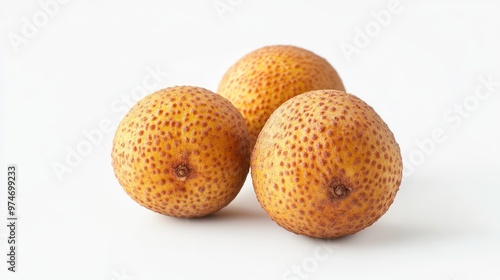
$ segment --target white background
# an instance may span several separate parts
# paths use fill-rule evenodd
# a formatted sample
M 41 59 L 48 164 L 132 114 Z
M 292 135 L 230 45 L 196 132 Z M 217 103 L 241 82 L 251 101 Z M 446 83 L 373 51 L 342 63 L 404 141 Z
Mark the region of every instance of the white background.
M 382 26 L 373 19 L 388 7 L 390 0 L 340 1 L 253 1 L 236 0 L 172 1 L 66 1 L 44 8 L 48 0 L 22 1 L 1 1 L 0 8 L 0 183 L 0 229 L 0 279 L 99 279 L 112 280 L 189 279 L 500 279 L 500 176 L 500 86 L 497 82 L 487 90 L 480 79 L 500 81 L 500 4 L 497 0 L 459 1 L 400 0 L 398 9 Z M 135 103 L 152 71 L 160 72 L 147 86 L 147 93 L 172 85 L 195 85 L 215 90 L 226 69 L 243 55 L 255 49 L 272 44 L 292 44 L 308 49 L 326 58 L 339 72 L 348 91 L 357 95 L 374 107 L 392 129 L 401 147 L 405 163 L 405 176 L 396 200 L 385 216 L 372 226 L 352 236 L 330 241 L 316 240 L 288 233 L 269 219 L 256 200 L 249 177 L 238 197 L 226 208 L 209 218 L 188 220 L 165 217 L 141 207 L 126 195 L 113 175 L 110 155 L 113 133 L 129 101 Z M 13 163 L 18 165 L 18 273 L 7 272 L 6 183 L 6 166 Z M 67 155 L 88 143 L 85 132 L 94 134 L 94 142 L 79 160 Z M 66 165 L 69 171 L 57 177 L 53 169 L 56 164 Z M 349 56 L 342 49 L 348 45 L 357 50 Z M 369 33 L 368 40 L 362 40 L 360 32 Z

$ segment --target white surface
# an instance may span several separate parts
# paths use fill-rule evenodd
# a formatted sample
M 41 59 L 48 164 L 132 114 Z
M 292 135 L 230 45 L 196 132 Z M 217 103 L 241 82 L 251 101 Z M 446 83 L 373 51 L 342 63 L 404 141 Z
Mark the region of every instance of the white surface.
M 352 44 L 358 27 L 364 29 L 373 19 L 371 12 L 387 8 L 389 1 L 235 1 L 75 1 L 57 5 L 45 25 L 15 49 L 9 38 L 13 32 L 21 36 L 25 17 L 33 23 L 33 16 L 44 12 L 37 0 L 23 1 L 2 1 L 0 5 L 0 91 L 0 170 L 12 162 L 18 165 L 19 244 L 17 273 L 8 272 L 4 260 L 0 266 L 0 279 L 103 279 L 107 280 L 194 279 L 500 279 L 500 202 L 500 144 L 500 85 L 495 86 L 490 95 L 475 103 L 473 96 L 482 76 L 500 82 L 500 25 L 498 1 L 447 1 L 400 0 L 401 9 L 381 31 L 348 60 L 341 50 L 342 43 Z M 159 75 L 147 92 L 173 85 L 195 85 L 214 90 L 226 69 L 240 57 L 250 51 L 269 44 L 291 44 L 307 48 L 328 59 L 339 72 L 347 88 L 373 106 L 394 131 L 406 161 L 416 169 L 406 174 L 395 202 L 386 215 L 370 228 L 349 237 L 328 241 L 314 240 L 289 233 L 272 222 L 257 203 L 249 178 L 240 194 L 227 208 L 206 219 L 182 220 L 161 216 L 139 206 L 126 195 L 114 177 L 110 162 L 110 151 L 113 132 L 123 113 L 125 102 L 154 68 L 169 75 Z M 103 120 L 113 124 L 95 143 L 91 151 L 58 180 L 51 166 L 56 162 L 64 164 L 69 149 L 74 149 L 86 139 L 83 132 L 97 129 Z M 0 254 L 6 255 L 6 171 L 0 171 L 0 214 Z M 423 158 L 417 142 L 430 137 L 437 128 L 442 134 Z M 464 118 L 451 111 L 465 100 L 469 105 Z M 227 4 L 232 8 L 219 16 L 213 5 Z

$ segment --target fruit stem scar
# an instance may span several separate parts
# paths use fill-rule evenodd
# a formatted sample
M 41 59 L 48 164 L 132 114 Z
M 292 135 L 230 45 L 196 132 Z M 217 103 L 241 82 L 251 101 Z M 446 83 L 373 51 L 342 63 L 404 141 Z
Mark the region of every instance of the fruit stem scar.
M 336 199 L 340 199 L 346 196 L 347 196 L 351 189 L 342 180 L 338 178 L 334 178 L 330 183 L 328 187 L 329 190 L 332 196 L 330 197 L 333 199 L 338 198 Z
M 174 171 L 176 176 L 181 180 L 185 180 L 188 175 L 189 175 L 191 171 L 189 169 L 186 165 L 180 164 L 182 165 L 177 166 Z
M 348 193 L 350 189 L 345 185 L 339 182 L 334 182 L 336 183 L 331 184 L 329 188 L 335 198 L 342 198 L 348 195 Z
M 340 198 L 345 196 L 347 193 L 348 189 L 343 185 L 339 185 L 335 187 L 334 190 L 333 189 L 335 195 Z

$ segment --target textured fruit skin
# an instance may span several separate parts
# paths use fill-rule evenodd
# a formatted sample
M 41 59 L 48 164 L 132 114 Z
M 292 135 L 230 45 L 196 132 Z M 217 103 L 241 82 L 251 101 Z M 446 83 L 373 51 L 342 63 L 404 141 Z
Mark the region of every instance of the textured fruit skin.
M 251 163 L 251 172 L 255 193 L 261 205 L 275 222 L 291 232 L 317 238 L 334 238 L 355 233 L 371 225 L 384 214 L 392 203 L 398 190 L 402 177 L 402 160 L 400 150 L 392 132 L 376 112 L 363 101 L 353 95 L 338 91 L 328 90 L 320 90 L 305 93 L 291 99 L 278 108 L 269 119 L 258 138 L 252 154 Z
M 260 131 L 271 114 L 285 101 L 299 94 L 313 90 L 326 89 L 345 90 L 342 81 L 334 68 L 323 58 L 307 50 L 295 46 L 277 45 L 260 48 L 244 56 L 227 70 L 218 87 L 218 93 L 232 102 L 240 111 L 245 119 L 250 133 L 252 148 Z
M 140 101 L 131 109 L 118 126 L 113 142 L 112 163 L 116 177 L 127 194 L 142 206 L 165 215 L 177 217 L 200 217 L 216 212 L 231 202 L 241 189 L 249 169 L 249 135 L 243 118 L 236 108 L 226 99 L 203 88 L 184 86 L 164 89 L 149 95 Z

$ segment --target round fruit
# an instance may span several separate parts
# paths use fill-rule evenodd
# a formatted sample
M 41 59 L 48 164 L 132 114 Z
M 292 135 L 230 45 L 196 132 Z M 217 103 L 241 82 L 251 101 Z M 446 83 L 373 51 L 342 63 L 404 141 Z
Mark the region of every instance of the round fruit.
M 170 216 L 181 217 L 200 217 L 216 212 L 231 202 L 241 189 L 249 170 L 249 136 L 243 117 L 229 101 L 214 93 L 202 88 L 183 86 L 169 88 L 158 91 L 142 99 L 131 109 L 118 126 L 113 142 L 112 163 L 116 177 L 127 194 L 141 205 L 156 212 Z
M 267 120 L 274 110 L 287 100 L 297 95 L 311 90 L 328 89 L 344 90 L 343 83 L 334 68 L 323 58 L 307 50 L 292 46 L 277 45 L 260 48 L 246 55 L 229 68 L 223 77 L 218 88 L 218 93 L 228 99 L 239 109 L 246 121 L 250 133 L 252 148 L 259 133 Z
M 259 202 L 273 220 L 285 229 L 298 234 L 320 238 L 334 238 L 355 233 L 371 225 L 384 214 L 392 203 L 398 190 L 402 177 L 402 160 L 399 147 L 390 129 L 373 109 L 363 101 L 351 94 L 332 90 L 318 90 L 302 94 L 287 101 L 272 114 L 259 136 L 251 158 L 251 170 L 254 188 Z

